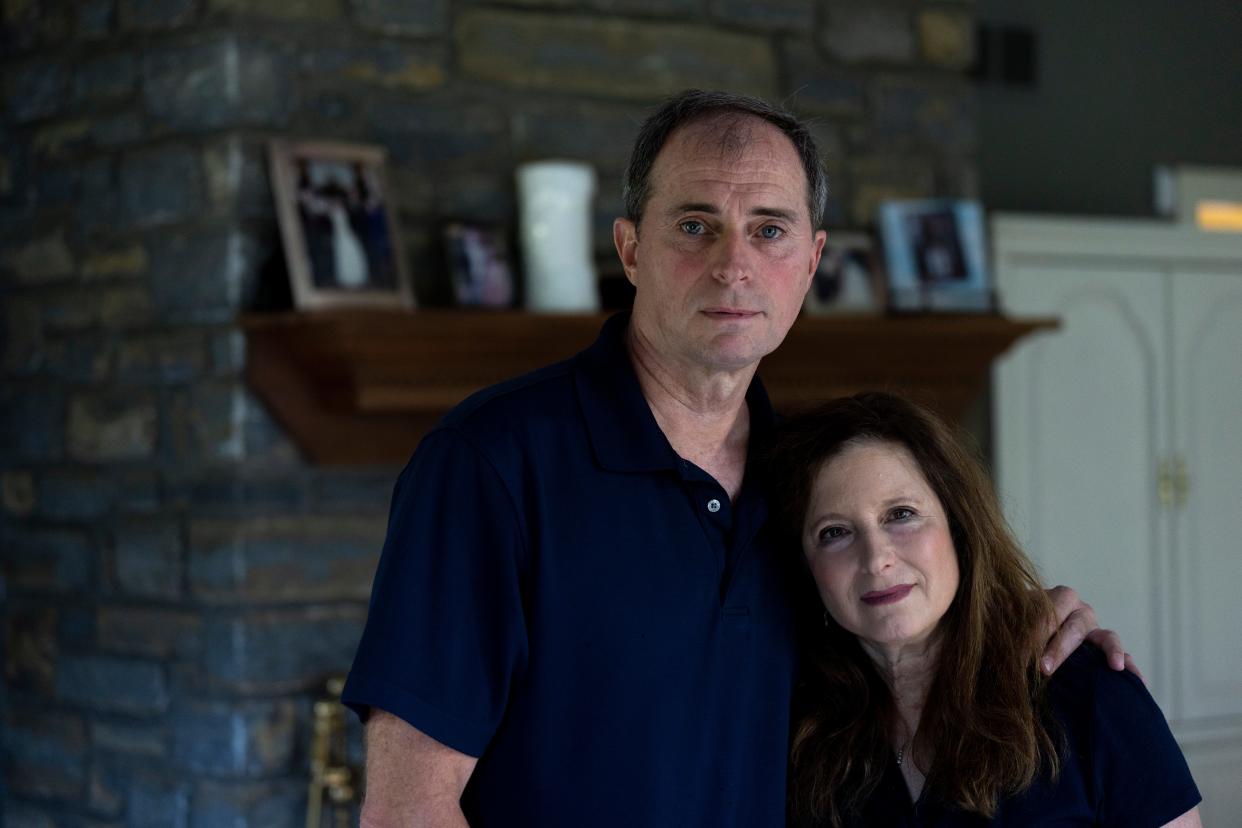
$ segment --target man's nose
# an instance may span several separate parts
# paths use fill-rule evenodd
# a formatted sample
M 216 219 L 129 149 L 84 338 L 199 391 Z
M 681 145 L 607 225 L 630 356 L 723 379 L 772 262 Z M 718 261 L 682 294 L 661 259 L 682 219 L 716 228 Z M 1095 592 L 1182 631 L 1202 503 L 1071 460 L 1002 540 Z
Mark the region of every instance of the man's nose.
M 714 279 L 726 285 L 750 278 L 751 274 L 750 250 L 744 233 L 729 231 L 722 234 L 717 241 L 714 259 L 712 263 L 712 275 Z

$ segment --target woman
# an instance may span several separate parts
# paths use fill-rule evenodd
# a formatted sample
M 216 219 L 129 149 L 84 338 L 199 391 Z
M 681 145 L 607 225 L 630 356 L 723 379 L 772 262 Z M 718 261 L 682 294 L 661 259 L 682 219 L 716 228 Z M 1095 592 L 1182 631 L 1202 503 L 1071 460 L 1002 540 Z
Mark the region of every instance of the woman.
M 989 482 L 979 465 L 933 414 L 889 394 L 870 393 L 839 400 L 785 425 L 769 467 L 784 527 L 800 548 L 811 575 L 800 608 L 805 640 L 804 674 L 796 704 L 791 759 L 791 816 L 798 825 L 1056 825 L 1198 826 L 1199 793 L 1163 717 L 1137 677 L 1109 670 L 1097 650 L 1085 644 L 1049 679 L 1037 669 L 1049 603 L 1030 564 L 1008 532 Z

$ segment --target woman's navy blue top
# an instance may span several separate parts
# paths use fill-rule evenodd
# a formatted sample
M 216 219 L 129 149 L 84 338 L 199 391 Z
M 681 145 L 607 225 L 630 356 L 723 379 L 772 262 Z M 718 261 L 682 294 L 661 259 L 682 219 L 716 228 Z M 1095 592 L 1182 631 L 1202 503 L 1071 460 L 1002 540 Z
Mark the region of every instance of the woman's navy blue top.
M 909 828 L 952 828 L 958 826 L 1125 826 L 1131 828 L 1162 826 L 1196 806 L 1202 800 L 1188 767 L 1160 709 L 1139 678 L 1130 673 L 1111 670 L 1099 650 L 1085 643 L 1055 672 L 1049 683 L 1050 711 L 1060 725 L 1065 738 L 1061 773 L 1054 783 L 1044 774 L 1024 793 L 1004 799 L 993 821 L 943 805 L 927 790 L 913 803 L 899 769 L 893 759 L 857 825 Z

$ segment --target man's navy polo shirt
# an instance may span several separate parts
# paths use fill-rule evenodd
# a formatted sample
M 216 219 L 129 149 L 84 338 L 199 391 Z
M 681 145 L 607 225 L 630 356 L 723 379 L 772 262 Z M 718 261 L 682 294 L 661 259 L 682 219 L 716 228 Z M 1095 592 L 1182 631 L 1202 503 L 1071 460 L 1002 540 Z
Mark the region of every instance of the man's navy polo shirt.
M 763 526 L 767 507 L 749 479 L 735 504 L 709 475 L 676 455 L 647 408 L 624 345 L 627 314 L 611 318 L 595 345 L 572 359 L 481 392 L 457 407 L 422 443 L 398 480 L 365 630 L 343 697 L 360 714 L 371 705 L 391 712 L 448 746 L 480 759 L 462 800 L 472 826 L 772 826 L 784 824 L 788 725 L 795 656 L 783 565 Z M 772 429 L 772 410 L 757 380 L 748 391 L 753 447 Z

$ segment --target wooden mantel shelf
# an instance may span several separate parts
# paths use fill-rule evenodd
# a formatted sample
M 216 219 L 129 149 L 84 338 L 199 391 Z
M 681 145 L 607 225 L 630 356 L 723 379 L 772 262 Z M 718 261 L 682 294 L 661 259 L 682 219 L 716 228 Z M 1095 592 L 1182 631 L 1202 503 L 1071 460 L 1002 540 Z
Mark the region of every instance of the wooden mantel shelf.
M 475 390 L 572 355 L 594 341 L 604 317 L 599 315 L 538 315 L 519 312 L 443 311 L 353 311 L 251 315 L 242 319 L 248 342 L 247 380 L 311 461 L 330 464 L 404 463 L 424 433 L 451 407 Z M 890 317 L 800 317 L 781 347 L 762 362 L 760 373 L 778 410 L 789 411 L 815 401 L 868 388 L 883 388 L 912 394 L 954 418 L 961 416 L 975 397 L 992 361 L 1018 339 L 1037 330 L 1057 327 L 1054 319 L 1014 320 L 992 315 L 933 315 Z

